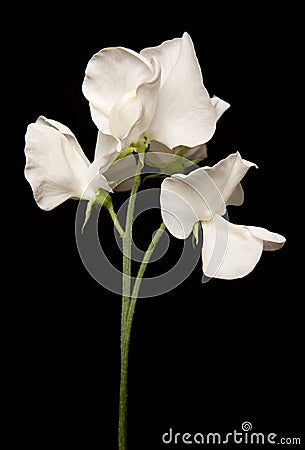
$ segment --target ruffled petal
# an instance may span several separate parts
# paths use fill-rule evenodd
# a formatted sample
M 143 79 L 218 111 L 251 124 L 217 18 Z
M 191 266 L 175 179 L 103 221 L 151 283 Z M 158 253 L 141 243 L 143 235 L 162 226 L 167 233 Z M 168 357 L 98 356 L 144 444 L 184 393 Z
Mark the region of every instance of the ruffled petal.
M 240 182 L 247 172 L 250 167 L 257 167 L 255 164 L 241 158 L 239 152 L 230 155 L 226 158 L 220 161 L 212 167 L 203 167 L 204 171 L 210 176 L 217 186 L 223 198 L 224 202 L 228 205 L 232 204 L 235 205 L 240 205 L 243 201 L 243 192 L 240 185 Z M 224 212 L 217 211 L 222 215 Z
M 253 235 L 247 227 L 230 223 L 219 215 L 215 215 L 213 219 L 207 222 L 202 222 L 203 237 L 202 260 L 204 274 L 208 277 L 227 279 L 234 279 L 244 277 L 253 270 L 260 258 L 263 250 L 263 241 Z
M 146 132 L 147 136 L 149 138 L 149 132 L 147 133 L 147 131 L 154 116 L 157 104 L 159 91 L 160 89 L 161 73 L 160 64 L 154 59 L 151 60 L 152 74 L 152 78 L 139 85 L 136 91 L 136 96 L 139 103 L 139 112 L 137 120 L 133 124 L 126 135 L 122 139 L 121 146 L 123 150 L 133 142 L 137 142 L 142 133 Z
M 214 107 L 216 114 L 216 119 L 217 121 L 230 106 L 230 104 L 216 96 L 211 97 L 211 101 Z
M 29 182 L 32 188 L 34 197 L 38 205 L 45 210 L 51 210 L 69 198 L 90 198 L 95 194 L 89 182 L 91 181 L 89 168 L 90 164 L 78 143 L 73 133 L 65 126 L 56 121 L 47 119 L 41 116 L 37 119 L 36 123 L 30 124 L 27 128 L 25 153 L 26 157 L 25 177 Z M 99 187 L 104 186 L 111 190 L 107 183 L 104 185 L 104 177 L 99 181 Z
M 163 143 L 171 148 L 181 145 L 192 147 L 205 143 L 211 138 L 214 133 L 216 124 L 216 112 L 208 93 L 203 84 L 201 72 L 191 39 L 189 35 L 185 33 L 182 38 L 171 43 L 167 43 L 157 51 L 170 55 L 169 62 L 165 64 L 166 58 L 159 55 L 159 59 L 165 74 L 162 87 L 159 94 L 158 102 L 154 118 L 150 126 L 149 131 L 150 139 L 154 139 Z M 147 49 L 143 54 L 147 55 Z
M 153 47 L 146 48 L 141 50 L 140 54 L 145 57 L 148 61 L 152 58 L 158 60 L 161 66 L 161 89 L 171 74 L 173 69 L 177 62 L 181 48 L 181 44 L 182 38 L 175 38 L 175 39 L 164 41 L 161 45 Z

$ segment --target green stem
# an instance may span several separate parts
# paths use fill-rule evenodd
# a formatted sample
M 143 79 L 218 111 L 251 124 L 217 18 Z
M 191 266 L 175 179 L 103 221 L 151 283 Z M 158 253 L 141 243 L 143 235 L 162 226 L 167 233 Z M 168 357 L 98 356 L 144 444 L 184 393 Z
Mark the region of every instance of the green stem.
M 126 321 L 130 304 L 131 286 L 131 253 L 132 231 L 133 217 L 137 192 L 141 182 L 141 171 L 144 161 L 144 153 L 138 154 L 138 162 L 133 184 L 128 204 L 125 229 L 125 233 L 123 239 L 123 268 L 122 291 L 122 302 L 121 325 L 121 366 L 120 389 L 119 412 L 119 450 L 126 450 L 127 446 L 127 385 L 128 359 L 129 339 L 126 335 Z M 126 342 L 128 342 L 127 349 L 126 348 Z
M 133 217 L 137 192 L 141 182 L 141 170 L 143 166 L 143 160 L 144 154 L 139 156 L 139 158 L 131 192 L 128 205 L 127 212 L 125 230 L 125 234 L 123 240 L 123 268 L 122 291 L 123 295 L 122 302 L 122 311 L 121 330 L 123 330 L 128 309 L 131 291 L 131 253 L 132 231 Z
M 158 242 L 163 234 L 165 227 L 164 223 L 162 223 L 153 238 L 144 256 L 141 264 L 139 268 L 137 276 L 129 303 L 129 306 L 125 320 L 124 326 L 121 330 L 121 370 L 120 393 L 119 433 L 119 450 L 126 450 L 127 446 L 127 387 L 128 365 L 128 360 L 130 341 L 131 331 L 134 313 L 140 287 L 147 265 Z
M 119 222 L 116 214 L 113 208 L 113 207 L 112 203 L 107 209 L 113 221 L 115 227 L 122 238 L 124 238 L 125 234 L 125 233 Z
M 131 300 L 131 302 L 128 314 L 128 323 L 130 320 L 130 314 L 131 306 L 133 302 L 136 302 L 144 273 L 154 250 L 156 246 L 163 234 L 166 228 L 165 224 L 162 222 L 160 226 L 156 232 L 149 246 L 146 251 L 139 269 L 132 293 Z

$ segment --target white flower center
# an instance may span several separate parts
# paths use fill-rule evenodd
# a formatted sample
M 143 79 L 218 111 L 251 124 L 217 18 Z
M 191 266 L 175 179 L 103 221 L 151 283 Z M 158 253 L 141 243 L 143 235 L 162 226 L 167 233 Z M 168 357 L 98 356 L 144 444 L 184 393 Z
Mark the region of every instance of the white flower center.
M 112 109 L 110 116 L 110 128 L 112 134 L 120 139 L 127 135 L 130 129 L 135 122 L 138 118 L 141 104 L 136 94 L 136 91 L 129 91 L 120 99 L 117 102 Z

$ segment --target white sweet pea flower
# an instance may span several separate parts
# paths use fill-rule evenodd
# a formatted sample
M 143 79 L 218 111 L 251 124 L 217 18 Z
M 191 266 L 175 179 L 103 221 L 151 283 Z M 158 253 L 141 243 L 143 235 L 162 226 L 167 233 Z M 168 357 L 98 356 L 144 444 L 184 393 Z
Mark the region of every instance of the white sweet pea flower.
M 102 133 L 112 137 L 116 142 L 118 151 L 124 150 L 133 142 L 138 142 L 144 139 L 148 142 L 155 140 L 172 149 L 180 145 L 192 148 L 201 145 L 210 140 L 215 130 L 217 120 L 230 105 L 216 97 L 211 99 L 203 84 L 201 71 L 190 36 L 185 32 L 181 38 L 166 41 L 159 46 L 143 49 L 139 54 L 124 47 L 108 48 L 103 49 L 92 57 L 88 64 L 83 85 L 83 92 L 89 103 L 93 121 Z
M 126 162 L 119 165 L 111 164 L 117 155 L 116 150 L 106 153 L 100 151 L 104 144 L 108 148 L 110 148 L 108 137 L 99 135 L 99 141 L 97 145 L 94 161 L 90 163 L 80 146 L 76 138 L 69 128 L 59 122 L 40 116 L 35 123 L 30 124 L 27 130 L 25 152 L 26 157 L 25 176 L 32 188 L 34 197 L 39 207 L 45 210 L 51 210 L 70 198 L 90 200 L 94 198 L 98 189 L 102 189 L 108 192 L 112 192 L 112 188 L 109 184 L 110 180 L 116 180 L 116 184 L 120 184 L 120 180 L 125 180 L 135 173 L 135 163 L 131 162 L 130 158 L 126 158 Z M 127 159 L 129 163 L 127 168 Z
M 285 244 L 285 238 L 281 235 L 259 227 L 239 225 L 234 225 L 221 217 L 225 214 L 227 205 L 242 205 L 244 197 L 240 182 L 250 167 L 255 166 L 255 164 L 242 159 L 239 153 L 235 153 L 222 160 L 212 167 L 205 167 L 197 169 L 187 175 L 177 174 L 165 179 L 161 186 L 161 208 L 163 220 L 170 233 L 180 239 L 185 239 L 190 235 L 195 225 L 200 221 L 203 232 L 203 240 L 202 257 L 203 271 L 206 276 L 227 279 L 233 279 L 243 277 L 253 270 L 259 260 L 263 250 L 277 250 Z

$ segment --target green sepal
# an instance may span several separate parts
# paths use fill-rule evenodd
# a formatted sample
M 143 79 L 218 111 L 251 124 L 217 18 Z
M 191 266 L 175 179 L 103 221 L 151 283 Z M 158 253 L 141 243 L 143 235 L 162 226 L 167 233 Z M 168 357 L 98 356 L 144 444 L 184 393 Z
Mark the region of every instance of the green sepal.
M 134 150 L 135 149 L 131 146 L 130 146 L 125 149 L 126 150 L 121 151 L 117 157 L 114 162 L 118 161 L 124 158 L 125 157 L 130 155 L 133 154 Z
M 86 210 L 84 222 L 82 226 L 81 232 L 83 233 L 86 225 L 87 224 L 92 212 L 93 205 L 103 205 L 107 208 L 107 203 L 111 202 L 111 198 L 108 191 L 105 190 L 101 188 L 97 190 L 96 196 L 88 201 Z
M 160 167 L 161 173 L 162 172 L 168 175 L 173 175 L 177 173 L 185 173 L 186 169 L 195 165 L 195 163 L 191 161 L 179 156 L 180 155 L 175 155 L 175 156 L 171 162 L 166 164 L 160 164 L 159 169 Z
M 92 209 L 93 206 L 95 202 L 95 198 L 93 198 L 88 201 L 86 210 L 84 222 L 81 229 L 82 234 L 84 231 L 84 229 L 91 215 Z

